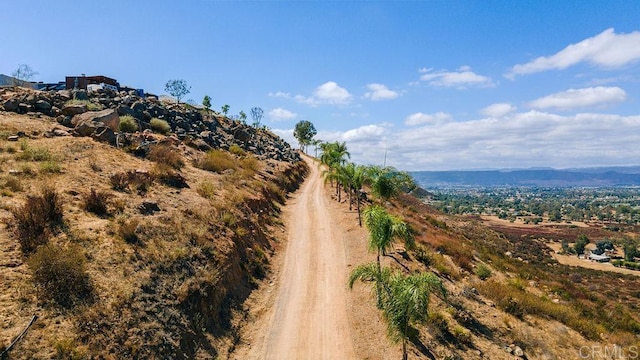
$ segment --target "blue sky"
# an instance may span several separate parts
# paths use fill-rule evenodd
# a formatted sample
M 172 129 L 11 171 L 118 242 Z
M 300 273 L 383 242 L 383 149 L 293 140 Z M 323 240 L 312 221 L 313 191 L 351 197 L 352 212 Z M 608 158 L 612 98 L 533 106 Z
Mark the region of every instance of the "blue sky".
M 192 89 L 186 97 L 200 103 L 205 94 L 211 96 L 214 109 L 228 103 L 232 114 L 258 106 L 266 111 L 263 123 L 294 144 L 292 130 L 296 122 L 303 119 L 314 123 L 320 139 L 346 141 L 354 162 L 381 165 L 387 152 L 387 164 L 406 170 L 429 170 L 552 167 L 557 168 L 640 164 L 640 1 L 353 1 L 296 1 L 220 2 L 210 1 L 56 1 L 3 0 L 0 13 L 0 73 L 9 74 L 23 63 L 38 71 L 37 80 L 56 83 L 68 75 L 104 75 L 118 79 L 121 83 L 161 95 L 168 79 L 185 79 Z

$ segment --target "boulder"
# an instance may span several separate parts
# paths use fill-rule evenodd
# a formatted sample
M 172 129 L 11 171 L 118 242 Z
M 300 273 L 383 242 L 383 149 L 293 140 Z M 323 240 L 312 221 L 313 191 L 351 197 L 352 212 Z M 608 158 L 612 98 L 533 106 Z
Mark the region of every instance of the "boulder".
M 35 109 L 40 112 L 47 113 L 52 109 L 52 105 L 48 102 L 44 100 L 38 100 L 35 104 Z
M 97 123 L 90 121 L 84 121 L 76 126 L 74 129 L 74 134 L 78 136 L 90 136 L 96 131 L 98 127 Z
M 73 116 L 87 112 L 87 106 L 83 104 L 71 104 L 69 105 L 65 105 L 62 109 L 62 114 L 70 116 Z
M 81 114 L 76 115 L 72 118 L 71 123 L 74 127 L 86 122 L 91 122 L 99 124 L 103 126 L 109 127 L 112 131 L 118 131 L 119 123 L 120 122 L 118 114 L 115 109 L 105 109 L 107 110 L 86 112 Z
M 20 101 L 16 98 L 10 98 L 3 103 L 3 106 L 6 111 L 14 112 L 18 109 Z
M 112 145 L 116 145 L 117 136 L 115 132 L 111 129 L 107 127 L 100 127 L 95 130 L 95 131 L 92 136 L 95 140 L 102 142 L 108 143 Z

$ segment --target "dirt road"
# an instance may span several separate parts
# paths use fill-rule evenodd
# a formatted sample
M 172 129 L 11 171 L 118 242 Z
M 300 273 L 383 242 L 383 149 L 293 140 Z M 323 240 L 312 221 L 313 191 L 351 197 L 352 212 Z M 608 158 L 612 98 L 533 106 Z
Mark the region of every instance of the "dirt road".
M 249 358 L 260 359 L 355 359 L 347 314 L 346 288 L 347 268 L 343 237 L 338 227 L 332 226 L 326 203 L 327 199 L 323 193 L 323 182 L 316 164 L 307 159 L 311 170 L 310 175 L 288 206 L 287 235 L 287 243 L 281 270 L 278 280 L 279 285 L 273 309 L 263 331 L 264 336 L 253 347 Z

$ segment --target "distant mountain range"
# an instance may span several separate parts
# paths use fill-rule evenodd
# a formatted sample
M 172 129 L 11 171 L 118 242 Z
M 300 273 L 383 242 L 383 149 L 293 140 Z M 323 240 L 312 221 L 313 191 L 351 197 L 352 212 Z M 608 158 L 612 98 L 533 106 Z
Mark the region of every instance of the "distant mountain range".
M 489 187 L 496 186 L 527 186 L 550 187 L 584 187 L 631 186 L 640 186 L 640 166 L 632 166 L 628 167 L 610 167 L 563 169 L 519 169 L 464 171 L 424 171 L 410 172 L 419 185 L 426 188 L 432 187 L 477 186 Z

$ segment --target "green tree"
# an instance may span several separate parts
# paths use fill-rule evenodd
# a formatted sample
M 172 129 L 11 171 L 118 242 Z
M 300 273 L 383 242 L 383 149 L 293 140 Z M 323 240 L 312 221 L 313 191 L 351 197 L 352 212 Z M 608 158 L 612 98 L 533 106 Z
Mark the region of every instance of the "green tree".
M 239 120 L 244 124 L 246 124 L 247 115 L 246 114 L 244 111 L 240 111 L 239 116 Z
M 386 251 L 392 247 L 394 240 L 402 240 L 407 250 L 414 248 L 414 237 L 410 226 L 399 218 L 390 214 L 382 207 L 378 205 L 373 205 L 366 208 L 363 212 L 364 223 L 369 231 L 369 250 L 378 252 L 376 260 L 379 268 L 380 266 L 380 255 L 386 255 Z
M 259 128 L 261 123 L 261 120 L 263 117 L 264 112 L 262 108 L 258 107 L 254 107 L 250 110 L 253 121 L 253 124 L 252 124 L 254 128 Z
M 33 70 L 29 65 L 25 64 L 20 64 L 16 70 L 12 74 L 13 79 L 14 77 L 13 84 L 15 86 L 26 86 L 30 87 L 29 81 L 38 73 Z
M 589 240 L 586 235 L 582 234 L 581 234 L 576 241 L 574 245 L 574 249 L 576 253 L 578 256 L 584 254 L 586 246 L 589 242 Z
M 375 264 L 360 265 L 351 273 L 348 284 L 351 289 L 356 281 L 371 282 L 377 288 L 384 289 L 379 300 L 387 326 L 387 333 L 390 340 L 395 343 L 402 342 L 403 360 L 408 360 L 407 346 L 411 335 L 415 330 L 414 326 L 425 323 L 428 319 L 428 312 L 431 294 L 434 294 L 446 299 L 447 293 L 440 279 L 434 273 L 419 273 L 406 276 L 399 272 L 392 273 L 387 267 L 381 269 Z
M 165 85 L 165 91 L 177 99 L 179 105 L 181 99 L 190 92 L 191 87 L 187 85 L 186 81 L 182 79 L 178 79 L 176 80 L 169 80 Z
M 224 104 L 221 108 L 222 111 L 224 115 L 227 115 L 230 108 L 231 107 L 227 104 Z
M 635 257 L 636 257 L 640 256 L 640 252 L 638 250 L 637 242 L 631 239 L 626 239 L 623 246 L 624 256 L 625 260 L 631 262 L 635 261 Z
M 202 104 L 205 108 L 207 110 L 207 114 L 209 112 L 212 105 L 211 102 L 211 97 L 207 95 L 205 95 L 203 99 Z
M 306 146 L 311 143 L 312 139 L 317 133 L 317 132 L 314 126 L 310 121 L 306 120 L 301 120 L 295 125 L 294 134 L 293 132 L 294 137 L 299 141 L 300 149 L 304 152 L 306 152 Z
M 401 191 L 412 191 L 416 186 L 412 177 L 406 172 L 399 171 L 392 167 L 386 167 L 372 166 L 368 168 L 368 179 L 373 195 L 377 197 L 380 201 L 389 199 L 395 196 Z
M 339 172 L 341 166 L 345 163 L 347 158 L 350 157 L 350 153 L 347 151 L 346 142 L 337 142 L 320 144 L 323 152 L 320 158 L 321 164 L 326 165 L 328 170 L 323 171 L 323 176 L 331 181 L 331 185 L 333 186 L 333 180 L 336 180 L 336 193 L 338 201 L 341 201 L 340 185 L 344 185 L 343 176 Z

